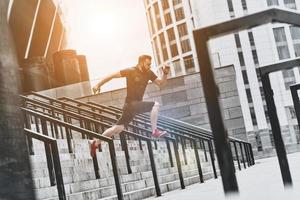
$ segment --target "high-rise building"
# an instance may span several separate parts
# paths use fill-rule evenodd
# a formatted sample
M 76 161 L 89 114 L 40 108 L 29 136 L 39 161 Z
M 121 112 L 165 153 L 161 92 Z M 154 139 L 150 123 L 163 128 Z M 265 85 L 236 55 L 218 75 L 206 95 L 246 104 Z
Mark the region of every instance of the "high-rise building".
M 157 66 L 161 67 L 165 64 L 169 64 L 171 67 L 171 76 L 177 76 L 200 71 L 199 70 L 198 62 L 193 62 L 196 55 L 195 46 L 192 38 L 192 31 L 195 26 L 191 6 L 189 1 L 175 0 L 170 1 L 168 0 L 162 0 L 154 1 L 146 0 L 145 3 L 147 17 L 155 59 Z
M 286 24 L 278 23 L 273 23 L 223 36 L 209 41 L 210 57 L 215 68 L 222 66 L 234 65 L 239 94 L 243 115 L 245 125 L 248 138 L 257 152 L 268 152 L 274 149 L 274 144 L 261 80 L 258 68 L 262 66 L 278 62 L 282 60 L 295 58 L 300 56 L 300 28 Z M 201 70 L 196 59 L 195 46 L 192 31 L 196 28 L 202 27 L 263 10 L 273 6 L 294 11 L 300 11 L 300 0 L 188 0 L 145 0 L 146 13 L 156 62 L 160 66 L 171 63 L 171 76 L 177 76 Z M 300 132 L 297 123 L 289 86 L 300 81 L 299 66 L 295 66 L 293 69 L 272 73 L 270 77 L 283 138 L 286 146 L 294 146 L 300 143 Z

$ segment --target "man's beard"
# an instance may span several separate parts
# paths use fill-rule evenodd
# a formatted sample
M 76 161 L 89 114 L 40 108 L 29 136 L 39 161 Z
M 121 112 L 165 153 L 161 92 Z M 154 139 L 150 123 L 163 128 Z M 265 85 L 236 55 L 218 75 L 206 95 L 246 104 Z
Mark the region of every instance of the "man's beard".
M 149 71 L 151 69 L 148 69 L 144 66 L 142 66 L 142 72 L 145 73 Z

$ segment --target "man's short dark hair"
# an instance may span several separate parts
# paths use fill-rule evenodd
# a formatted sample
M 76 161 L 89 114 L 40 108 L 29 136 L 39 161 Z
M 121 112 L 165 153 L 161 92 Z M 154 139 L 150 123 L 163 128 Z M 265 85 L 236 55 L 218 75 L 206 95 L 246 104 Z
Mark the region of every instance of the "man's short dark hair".
M 139 64 L 144 62 L 146 59 L 150 59 L 151 61 L 152 57 L 149 55 L 141 55 L 140 57 L 139 55 L 138 62 Z

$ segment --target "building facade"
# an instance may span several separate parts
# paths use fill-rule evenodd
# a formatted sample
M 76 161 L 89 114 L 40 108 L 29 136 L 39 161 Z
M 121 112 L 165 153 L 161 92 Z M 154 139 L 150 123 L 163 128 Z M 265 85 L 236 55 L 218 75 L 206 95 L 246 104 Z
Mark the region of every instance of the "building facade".
M 300 28 L 291 26 L 287 24 L 274 23 L 234 33 L 214 39 L 209 42 L 210 56 L 212 63 L 215 68 L 222 66 L 232 65 L 234 66 L 240 101 L 245 125 L 248 138 L 257 152 L 266 152 L 273 151 L 274 145 L 267 109 L 259 73 L 258 68 L 262 66 L 274 63 L 282 60 L 295 58 L 300 55 Z M 193 70 L 197 71 L 202 68 L 197 65 L 194 42 L 192 33 L 193 29 L 206 26 L 266 9 L 273 6 L 294 11 L 300 11 L 300 0 L 212 0 L 208 1 L 202 0 L 145 0 L 145 5 L 153 49 L 156 61 L 159 66 L 170 63 L 172 68 L 172 72 L 171 76 L 190 73 L 191 66 L 185 61 L 186 56 L 190 56 L 193 64 Z M 294 69 L 277 72 L 270 75 L 278 116 L 285 145 L 291 148 L 300 143 L 300 135 L 290 92 L 289 85 L 300 82 L 299 66 L 295 66 Z M 182 47 L 185 47 L 184 40 L 188 40 L 190 44 L 189 52 L 182 51 Z M 182 38 L 181 27 L 182 24 L 186 24 L 186 35 Z M 176 47 L 178 51 L 176 54 Z
M 18 0 L 10 0 L 9 3 L 7 16 L 7 20 L 10 26 L 13 38 L 15 43 L 18 60 L 20 74 L 22 85 L 22 92 L 39 91 L 70 84 L 82 82 L 89 80 L 86 58 L 82 55 L 76 55 L 76 52 L 72 50 L 61 51 L 66 48 L 68 27 L 65 18 L 67 10 L 67 4 L 61 0 L 30 0 L 26 1 Z M 69 56 L 70 52 L 73 52 L 71 57 Z
M 7 19 L 10 25 L 14 40 L 18 57 L 19 64 L 22 64 L 23 60 L 26 59 L 36 57 L 43 57 L 51 62 L 52 58 L 52 54 L 57 51 L 64 48 L 66 42 L 64 22 L 62 13 L 61 4 L 59 0 L 30 0 L 26 1 L 14 0 L 10 0 L 9 7 L 7 15 Z

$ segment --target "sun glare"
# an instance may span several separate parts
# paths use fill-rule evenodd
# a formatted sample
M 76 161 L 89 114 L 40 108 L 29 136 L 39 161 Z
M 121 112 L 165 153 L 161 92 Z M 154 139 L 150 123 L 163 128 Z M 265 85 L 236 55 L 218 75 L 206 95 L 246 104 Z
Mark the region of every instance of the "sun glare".
M 113 37 L 114 32 L 116 31 L 115 28 L 115 17 L 113 13 L 107 12 L 93 12 L 95 13 L 91 13 L 87 18 L 87 22 L 84 26 L 82 30 L 83 31 L 88 35 L 92 37 L 93 38 L 108 38 Z
M 142 53 L 151 52 L 151 44 L 149 41 L 145 14 L 143 10 L 143 1 L 139 0 L 83 0 L 63 0 L 66 2 L 67 14 L 66 20 L 68 29 L 68 43 L 67 48 L 76 49 L 78 54 L 86 55 L 91 81 L 97 80 L 108 74 L 127 67 L 134 65 L 138 56 Z

